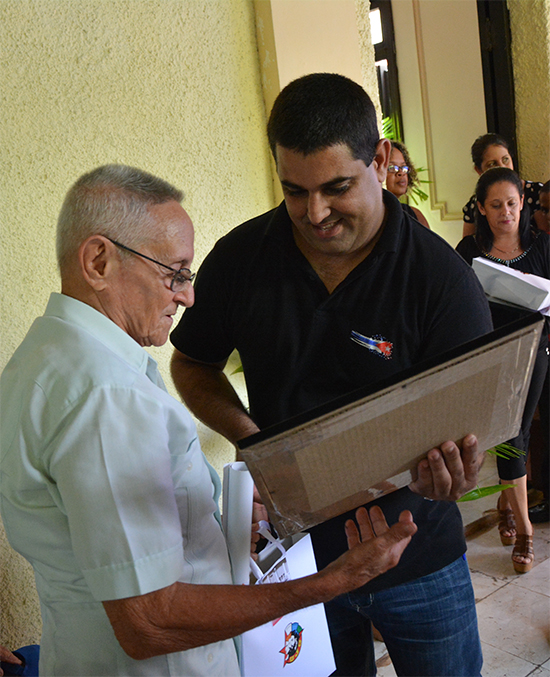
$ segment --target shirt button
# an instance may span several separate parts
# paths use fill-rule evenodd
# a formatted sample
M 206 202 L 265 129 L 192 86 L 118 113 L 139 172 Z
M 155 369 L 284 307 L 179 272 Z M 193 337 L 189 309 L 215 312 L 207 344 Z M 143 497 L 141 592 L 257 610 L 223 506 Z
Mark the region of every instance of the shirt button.
M 209 653 L 207 657 L 208 662 L 211 663 L 213 661 L 214 657 L 212 653 Z

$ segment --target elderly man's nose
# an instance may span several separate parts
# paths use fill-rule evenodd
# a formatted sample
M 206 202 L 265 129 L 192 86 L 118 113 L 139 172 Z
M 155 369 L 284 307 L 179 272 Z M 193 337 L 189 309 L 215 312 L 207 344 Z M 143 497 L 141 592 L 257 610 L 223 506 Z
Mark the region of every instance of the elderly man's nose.
M 191 307 L 194 303 L 195 299 L 195 294 L 193 285 L 189 281 L 185 286 L 183 290 L 177 292 L 174 297 L 177 303 L 187 308 Z

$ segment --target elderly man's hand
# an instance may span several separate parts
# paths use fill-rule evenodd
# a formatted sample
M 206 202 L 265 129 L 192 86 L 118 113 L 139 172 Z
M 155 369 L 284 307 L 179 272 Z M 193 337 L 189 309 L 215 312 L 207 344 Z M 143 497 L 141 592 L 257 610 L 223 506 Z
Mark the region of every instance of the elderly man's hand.
M 444 442 L 440 447 L 428 451 L 427 458 L 420 461 L 417 471 L 419 476 L 408 486 L 412 491 L 430 499 L 455 501 L 469 491 L 475 488 L 477 484 L 479 471 L 484 459 L 484 452 L 479 452 L 477 438 L 473 435 L 467 435 L 459 446 L 451 441 Z
M 364 506 L 355 512 L 355 520 L 346 520 L 345 529 L 349 550 L 319 572 L 318 576 L 326 579 L 327 574 L 332 575 L 334 588 L 326 600 L 359 587 L 397 565 L 403 552 L 409 543 L 417 528 L 409 511 L 404 511 L 400 514 L 398 522 L 389 527 L 380 506 L 373 506 L 368 512 Z
M 5 647 L 0 644 L 0 661 L 10 663 L 16 665 L 20 665 L 22 664 L 21 660 Z M 0 676 L 4 674 L 0 668 Z

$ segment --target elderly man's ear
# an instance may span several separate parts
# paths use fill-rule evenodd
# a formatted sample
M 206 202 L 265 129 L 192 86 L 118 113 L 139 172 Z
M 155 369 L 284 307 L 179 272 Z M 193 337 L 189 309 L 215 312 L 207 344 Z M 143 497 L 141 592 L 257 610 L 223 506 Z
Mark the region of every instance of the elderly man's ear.
M 79 249 L 79 261 L 83 279 L 96 291 L 102 291 L 108 283 L 109 279 L 112 275 L 120 267 L 120 261 L 117 256 L 113 245 L 104 237 L 99 235 L 95 235 L 90 237 L 82 243 Z

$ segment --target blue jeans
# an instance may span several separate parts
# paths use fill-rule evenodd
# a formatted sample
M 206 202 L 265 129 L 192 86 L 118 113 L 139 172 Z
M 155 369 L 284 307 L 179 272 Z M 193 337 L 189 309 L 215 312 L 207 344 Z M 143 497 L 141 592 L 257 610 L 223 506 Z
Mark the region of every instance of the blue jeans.
M 474 595 L 466 559 L 461 557 L 450 565 L 434 573 L 390 589 L 370 594 L 354 592 L 343 595 L 326 605 L 327 614 L 337 669 L 332 675 L 344 677 L 376 675 L 374 652 L 370 622 L 376 627 L 383 637 L 397 675 L 411 677 L 480 677 L 482 656 L 477 624 Z

